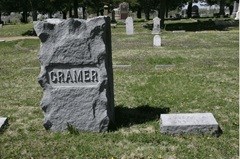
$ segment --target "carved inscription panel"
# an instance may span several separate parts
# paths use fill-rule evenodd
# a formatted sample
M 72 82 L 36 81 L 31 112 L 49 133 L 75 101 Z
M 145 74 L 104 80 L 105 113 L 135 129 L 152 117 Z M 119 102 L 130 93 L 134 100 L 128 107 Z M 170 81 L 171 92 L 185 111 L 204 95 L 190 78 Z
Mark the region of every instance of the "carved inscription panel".
M 53 86 L 60 87 L 74 87 L 89 86 L 93 86 L 98 84 L 100 80 L 99 78 L 100 78 L 99 72 L 100 72 L 98 68 L 90 67 L 83 67 L 85 68 L 79 67 L 72 67 L 62 68 L 55 67 L 47 69 L 48 81 L 49 84 Z

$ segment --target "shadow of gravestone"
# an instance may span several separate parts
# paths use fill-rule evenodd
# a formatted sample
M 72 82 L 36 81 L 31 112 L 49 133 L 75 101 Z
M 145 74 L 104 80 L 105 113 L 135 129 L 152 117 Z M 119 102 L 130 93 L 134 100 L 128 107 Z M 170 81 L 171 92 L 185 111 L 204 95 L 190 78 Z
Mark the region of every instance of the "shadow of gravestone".
M 128 127 L 132 125 L 141 124 L 151 121 L 155 121 L 159 120 L 160 116 L 160 114 L 166 114 L 170 112 L 170 108 L 166 107 L 161 108 L 153 107 L 152 107 L 148 105 L 144 105 L 133 108 L 129 108 L 122 105 L 120 105 L 115 107 L 115 124 L 112 124 L 112 125 L 109 130 L 112 131 L 114 131 L 120 128 L 124 127 Z

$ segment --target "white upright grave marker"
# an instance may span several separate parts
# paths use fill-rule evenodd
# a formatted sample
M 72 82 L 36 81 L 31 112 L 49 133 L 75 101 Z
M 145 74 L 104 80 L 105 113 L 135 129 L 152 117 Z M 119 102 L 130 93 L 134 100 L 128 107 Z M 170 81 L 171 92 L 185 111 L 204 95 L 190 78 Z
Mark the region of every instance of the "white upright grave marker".
M 239 20 L 240 14 L 240 1 L 238 4 L 238 10 L 236 14 L 235 20 Z
M 160 21 L 161 19 L 157 17 L 156 16 L 153 20 L 153 27 L 152 34 L 159 34 L 160 32 Z
M 131 35 L 134 34 L 134 29 L 133 22 L 133 18 L 132 17 L 128 17 L 126 20 L 126 33 L 127 35 Z
M 159 35 L 155 35 L 153 41 L 153 46 L 157 47 L 161 46 L 161 37 Z
M 234 1 L 232 14 L 231 17 L 234 18 L 236 17 L 236 14 L 238 10 L 238 3 L 235 1 Z

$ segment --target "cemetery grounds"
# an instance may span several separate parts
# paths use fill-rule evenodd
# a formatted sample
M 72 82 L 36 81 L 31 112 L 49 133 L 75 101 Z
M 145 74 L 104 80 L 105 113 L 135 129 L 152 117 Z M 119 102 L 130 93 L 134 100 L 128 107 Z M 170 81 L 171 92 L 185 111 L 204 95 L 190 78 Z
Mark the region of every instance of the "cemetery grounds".
M 124 24 L 112 29 L 112 47 L 114 70 L 114 85 L 116 120 L 116 126 L 106 133 L 91 133 L 81 132 L 71 129 L 63 133 L 55 133 L 44 130 L 43 124 L 43 114 L 39 105 L 42 97 L 42 89 L 36 80 L 40 70 L 40 65 L 37 58 L 40 43 L 39 39 L 28 39 L 0 42 L 0 116 L 9 117 L 9 126 L 0 133 L 0 158 L 107 158 L 111 159 L 126 158 L 153 158 L 176 159 L 200 158 L 209 159 L 237 159 L 239 155 L 239 84 L 239 28 L 233 28 L 227 31 L 177 32 L 161 31 L 162 47 L 153 47 L 153 36 L 149 30 L 142 27 L 143 23 L 134 23 L 135 29 L 135 34 L 131 36 L 126 36 Z M 159 113 L 203 113 L 208 112 L 213 113 L 223 132 L 220 137 L 197 135 L 187 135 L 171 136 L 161 134 L 159 130 Z M 32 30 L 33 24 L 23 24 L 21 25 L 7 25 L 0 29 L 0 37 L 8 37 L 19 36 L 28 30 Z M 115 65 L 132 65 L 126 67 Z

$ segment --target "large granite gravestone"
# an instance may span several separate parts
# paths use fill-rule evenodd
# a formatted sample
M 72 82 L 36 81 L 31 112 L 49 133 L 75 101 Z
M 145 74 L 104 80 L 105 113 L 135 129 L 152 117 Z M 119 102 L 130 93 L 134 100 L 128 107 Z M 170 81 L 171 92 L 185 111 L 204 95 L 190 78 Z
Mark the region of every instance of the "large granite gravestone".
M 159 34 L 160 32 L 160 21 L 161 19 L 157 17 L 156 16 L 153 20 L 153 25 L 152 34 Z
M 114 122 L 114 105 L 113 82 L 113 76 L 111 50 L 111 42 L 110 17 L 99 17 L 87 20 L 77 19 L 59 20 L 49 19 L 45 21 L 36 22 L 34 27 L 38 36 L 41 41 L 41 45 L 39 53 L 39 58 L 41 65 L 41 71 L 39 77 L 39 82 L 44 91 L 41 103 L 42 110 L 44 111 L 44 128 L 56 131 L 62 131 L 72 127 L 78 130 L 100 132 L 107 130 L 110 122 Z
M 128 17 L 126 20 L 126 33 L 127 35 L 131 35 L 134 34 L 134 29 L 133 22 L 133 18 L 132 17 Z
M 161 119 L 160 130 L 161 132 L 167 134 L 210 134 L 215 135 L 220 134 L 220 128 L 216 120 L 212 114 L 213 113 L 188 113 L 184 114 L 161 114 L 160 121 Z

